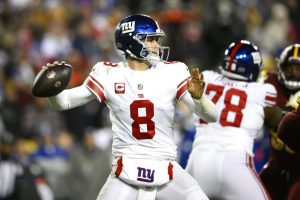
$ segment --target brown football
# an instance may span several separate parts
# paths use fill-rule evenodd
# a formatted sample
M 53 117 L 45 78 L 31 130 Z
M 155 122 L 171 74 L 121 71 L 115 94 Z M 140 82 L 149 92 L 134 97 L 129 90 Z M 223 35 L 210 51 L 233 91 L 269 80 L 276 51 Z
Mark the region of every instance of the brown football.
M 49 97 L 54 96 L 58 94 L 64 90 L 67 86 L 71 78 L 72 72 L 72 66 L 68 64 L 63 63 L 59 63 L 57 64 L 52 64 L 52 66 L 47 66 L 45 67 L 39 72 L 34 81 L 32 89 L 32 93 L 34 96 L 41 97 Z

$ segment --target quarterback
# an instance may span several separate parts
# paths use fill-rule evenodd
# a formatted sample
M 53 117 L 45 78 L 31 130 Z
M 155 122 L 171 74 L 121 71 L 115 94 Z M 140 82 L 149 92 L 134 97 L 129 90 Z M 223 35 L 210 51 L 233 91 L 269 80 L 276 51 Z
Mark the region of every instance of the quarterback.
M 173 133 L 173 121 L 176 102 L 180 100 L 186 103 L 190 109 L 207 122 L 214 122 L 217 118 L 217 111 L 215 106 L 203 93 L 205 85 L 202 76 L 196 68 L 190 74 L 186 64 L 179 62 L 166 62 L 169 48 L 161 45 L 161 40 L 165 35 L 158 23 L 149 16 L 137 14 L 129 16 L 120 21 L 115 30 L 115 39 L 116 49 L 125 56 L 126 61 L 116 63 L 108 62 L 99 62 L 94 65 L 89 75 L 81 86 L 65 90 L 53 97 L 49 97 L 49 101 L 54 109 L 61 110 L 70 109 L 84 104 L 96 98 L 100 102 L 104 102 L 110 109 L 110 117 L 114 134 L 112 147 L 113 161 L 112 171 L 96 200 L 130 200 L 137 199 L 150 200 L 158 199 L 183 200 L 208 199 L 194 179 L 184 170 L 179 165 L 175 160 L 176 156 L 176 146 Z M 100 169 L 94 173 L 102 173 Z

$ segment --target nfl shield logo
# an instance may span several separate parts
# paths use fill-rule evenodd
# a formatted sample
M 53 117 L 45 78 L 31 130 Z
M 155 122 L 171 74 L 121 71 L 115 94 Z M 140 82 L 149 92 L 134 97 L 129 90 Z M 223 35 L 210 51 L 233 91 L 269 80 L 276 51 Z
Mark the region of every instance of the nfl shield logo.
M 115 83 L 115 93 L 118 94 L 124 94 L 125 92 L 125 83 Z
M 142 90 L 143 89 L 143 85 L 141 84 L 142 83 L 138 84 L 138 90 Z

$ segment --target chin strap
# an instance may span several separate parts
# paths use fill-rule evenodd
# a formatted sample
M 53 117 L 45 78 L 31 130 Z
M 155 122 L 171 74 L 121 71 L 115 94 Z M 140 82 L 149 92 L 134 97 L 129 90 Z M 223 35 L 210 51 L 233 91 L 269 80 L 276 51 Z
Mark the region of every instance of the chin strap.
M 148 61 L 150 65 L 154 65 L 161 61 L 162 61 L 159 56 L 148 55 L 150 56 L 147 57 L 147 61 Z

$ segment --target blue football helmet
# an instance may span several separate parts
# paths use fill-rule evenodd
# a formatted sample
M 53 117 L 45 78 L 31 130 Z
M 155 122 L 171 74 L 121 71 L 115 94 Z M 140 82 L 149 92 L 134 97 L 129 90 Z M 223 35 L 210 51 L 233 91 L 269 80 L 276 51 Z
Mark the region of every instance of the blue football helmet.
M 262 60 L 261 55 L 258 49 L 254 44 L 250 42 L 245 40 L 240 41 L 235 43 L 231 43 L 225 51 L 224 59 L 220 68 L 223 75 L 229 78 L 234 79 L 250 82 L 256 81 L 260 72 L 262 68 Z
M 115 41 L 116 47 L 119 51 L 119 53 L 124 54 L 126 58 L 131 57 L 135 59 L 145 60 L 151 63 L 159 61 L 166 61 L 168 57 L 169 53 L 169 47 L 163 46 L 158 47 L 159 56 L 153 54 L 149 51 L 149 47 L 145 46 L 144 41 L 149 37 L 156 37 L 157 41 L 160 45 L 161 39 L 166 36 L 159 26 L 157 22 L 150 17 L 146 15 L 139 14 L 135 14 L 127 17 L 121 20 L 117 26 L 115 32 Z
M 299 77 L 300 65 L 300 44 L 294 44 L 287 46 L 282 52 L 278 60 L 277 59 L 278 73 L 278 78 L 279 80 L 287 89 L 292 90 L 299 90 L 300 88 L 300 81 Z M 294 73 L 298 70 L 297 74 Z

